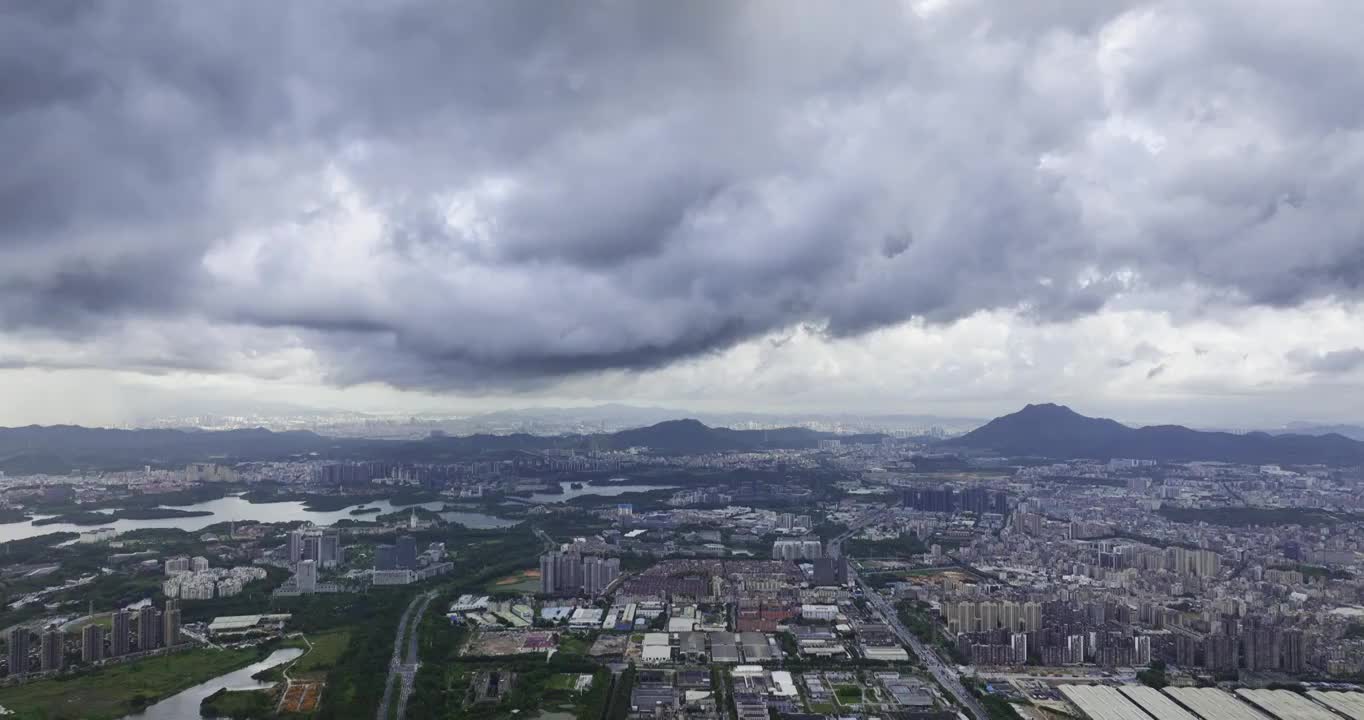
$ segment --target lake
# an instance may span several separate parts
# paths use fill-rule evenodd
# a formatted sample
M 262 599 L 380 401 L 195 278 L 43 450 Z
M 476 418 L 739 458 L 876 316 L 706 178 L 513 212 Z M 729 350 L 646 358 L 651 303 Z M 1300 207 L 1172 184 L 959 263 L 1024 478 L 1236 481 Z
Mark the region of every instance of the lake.
M 265 523 L 279 523 L 295 521 L 308 521 L 319 526 L 329 526 L 342 519 L 369 520 L 373 515 L 352 516 L 349 511 L 360 506 L 380 509 L 380 515 L 414 507 L 435 511 L 444 507 L 442 501 L 412 505 L 395 505 L 387 500 L 360 502 L 335 511 L 310 511 L 305 509 L 303 500 L 266 503 L 251 503 L 237 495 L 176 508 L 189 511 L 206 511 L 214 514 L 204 516 L 140 520 L 120 519 L 104 525 L 77 525 L 64 523 L 36 526 L 29 522 L 4 524 L 0 526 L 0 543 L 58 532 L 80 532 L 106 526 L 120 532 L 145 528 L 176 528 L 187 531 L 195 531 L 220 522 L 253 520 Z M 515 521 L 475 512 L 452 512 L 443 514 L 446 519 L 476 529 L 490 529 L 516 525 Z
M 457 523 L 471 529 L 499 529 L 514 526 L 521 521 L 507 519 L 476 512 L 461 511 L 440 512 L 440 517 L 448 522 Z
M 264 659 L 241 669 L 231 672 L 190 688 L 147 707 L 143 711 L 125 716 L 124 720 L 186 720 L 200 717 L 200 705 L 203 699 L 223 688 L 231 690 L 262 689 L 273 685 L 252 679 L 252 674 L 289 662 L 302 654 L 303 650 L 299 648 L 277 649 Z
M 561 503 L 577 497 L 588 496 L 601 496 L 610 497 L 629 493 L 644 492 L 667 489 L 675 489 L 679 487 L 675 485 L 641 485 L 629 484 L 626 479 L 620 478 L 621 482 L 617 483 L 615 478 L 609 485 L 594 485 L 583 483 L 581 488 L 573 488 L 574 481 L 561 481 L 559 485 L 563 491 L 562 494 L 545 493 L 537 493 L 530 496 L 527 501 L 533 503 Z

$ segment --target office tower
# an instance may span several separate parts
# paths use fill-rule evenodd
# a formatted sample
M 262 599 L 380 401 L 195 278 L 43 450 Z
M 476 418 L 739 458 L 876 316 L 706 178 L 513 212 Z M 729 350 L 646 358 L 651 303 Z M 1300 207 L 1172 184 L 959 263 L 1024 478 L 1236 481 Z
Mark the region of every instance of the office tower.
M 417 556 L 415 540 L 411 535 L 403 535 L 398 538 L 397 543 L 397 567 L 401 569 L 413 569 L 417 567 Z
M 397 550 L 394 545 L 383 544 L 376 547 L 375 556 L 375 570 L 392 570 L 397 569 Z
M 1071 665 L 1084 663 L 1086 656 L 1086 644 L 1084 635 L 1068 635 L 1066 642 L 1065 663 Z
M 138 652 L 145 652 L 161 647 L 160 639 L 162 635 L 161 614 L 155 607 L 146 606 L 139 609 L 137 633 L 138 641 Z
M 914 488 L 909 490 L 904 497 L 904 505 L 914 509 L 931 512 L 951 512 L 955 509 L 957 502 L 956 494 L 954 489 L 948 488 Z
M 584 584 L 582 558 L 576 554 L 564 554 L 560 560 L 560 579 L 562 584 L 560 590 L 569 594 L 577 594 L 582 588 Z
M 599 583 L 601 572 L 601 558 L 593 556 L 582 557 L 582 588 L 589 596 L 598 594 L 603 586 Z
M 993 510 L 992 494 L 986 489 L 979 487 L 963 489 L 958 497 L 960 508 L 964 511 L 979 515 Z
M 117 657 L 127 654 L 130 649 L 130 614 L 125 610 L 117 610 L 112 617 L 112 623 L 110 645 L 111 656 Z
M 837 583 L 836 576 L 835 559 L 831 558 L 819 558 L 814 563 L 814 584 L 817 586 L 832 586 Z
M 541 593 L 547 595 L 552 595 L 556 593 L 559 587 L 558 568 L 558 561 L 559 553 L 555 552 L 543 554 L 540 558 L 541 584 Z
M 100 626 L 93 623 L 84 627 L 82 631 L 82 661 L 86 663 L 93 663 L 102 660 L 104 656 L 104 629 Z
M 40 655 L 40 667 L 43 672 L 56 671 L 61 670 L 64 664 L 64 634 L 57 627 L 52 627 L 43 631 L 41 638 Z
M 1235 636 L 1224 634 L 1210 635 L 1204 638 L 1204 667 L 1211 670 L 1229 672 L 1236 670 L 1239 665 L 1239 644 Z
M 1281 655 L 1279 668 L 1284 672 L 1291 673 L 1301 673 L 1306 670 L 1305 647 L 1303 633 L 1299 630 L 1285 630 L 1280 632 L 1280 644 Z
M 1010 663 L 1017 665 L 1022 665 L 1027 663 L 1028 659 L 1028 636 L 1023 633 L 1013 633 L 1010 637 Z
M 293 563 L 297 563 L 304 558 L 304 545 L 305 531 L 301 529 L 297 529 L 289 532 L 288 537 L 288 562 Z
M 773 543 L 772 552 L 772 559 L 794 561 L 820 559 L 823 555 L 822 546 L 819 540 L 778 540 Z
M 620 560 L 616 558 L 605 558 L 594 556 L 589 556 L 583 559 L 583 574 L 584 578 L 583 587 L 588 594 L 594 596 L 599 595 L 620 575 Z
M 340 540 L 339 531 L 329 530 L 321 533 L 319 544 L 319 551 L 317 559 L 320 567 L 325 568 L 336 568 L 340 563 Z
M 296 582 L 299 593 L 312 593 L 316 591 L 317 577 L 317 563 L 313 560 L 303 560 L 298 563 L 296 570 Z
M 993 602 L 987 602 L 980 605 L 980 614 L 983 627 L 982 629 L 986 631 L 997 630 L 1000 626 L 1000 622 L 999 609 L 997 604 Z
M 1142 635 L 1134 638 L 1134 664 L 1140 666 L 1146 666 L 1150 664 L 1152 656 L 1151 647 L 1151 637 Z
M 178 644 L 180 639 L 181 612 L 178 607 L 178 600 L 171 599 L 166 601 L 165 610 L 162 616 L 163 631 L 162 635 L 165 645 L 169 647 Z
M 1018 603 L 1011 601 L 1007 601 L 1000 604 L 999 616 L 999 620 L 1001 627 L 1006 629 L 1011 633 L 1015 633 L 1021 631 L 1021 607 Z
M 21 676 L 27 674 L 29 667 L 30 639 L 30 629 L 26 626 L 15 626 L 9 630 L 7 639 L 8 649 L 9 676 Z

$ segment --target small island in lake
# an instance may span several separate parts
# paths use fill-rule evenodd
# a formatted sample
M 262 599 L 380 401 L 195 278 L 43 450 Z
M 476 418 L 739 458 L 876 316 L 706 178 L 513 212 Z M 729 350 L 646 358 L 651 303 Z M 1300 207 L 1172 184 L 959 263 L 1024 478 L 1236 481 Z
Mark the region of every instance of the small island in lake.
M 382 511 L 380 508 L 372 507 L 361 507 L 353 509 L 348 513 L 351 515 L 355 515 L 376 514 Z
M 165 507 L 152 507 L 148 508 L 129 508 L 116 510 L 113 514 L 114 519 L 144 520 L 200 517 L 213 516 L 213 511 L 197 510 L 187 510 Z
M 33 525 L 37 526 L 54 524 L 97 525 L 107 524 L 119 520 L 145 520 L 202 517 L 214 515 L 211 511 L 192 511 L 173 508 L 149 507 L 115 509 L 112 513 L 86 512 L 74 512 L 43 518 L 33 521 Z

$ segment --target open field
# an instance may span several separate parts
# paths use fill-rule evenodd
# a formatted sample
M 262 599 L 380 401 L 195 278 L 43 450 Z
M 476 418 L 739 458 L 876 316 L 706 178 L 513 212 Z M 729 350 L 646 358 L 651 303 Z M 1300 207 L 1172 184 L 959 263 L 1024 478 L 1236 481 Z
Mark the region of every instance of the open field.
M 321 680 L 327 671 L 333 667 L 348 645 L 351 633 L 348 627 L 327 632 L 309 636 L 309 640 L 312 644 L 312 649 L 299 657 L 290 670 L 290 676 L 296 678 Z
M 489 583 L 485 588 L 488 592 L 515 592 L 519 593 L 532 592 L 538 592 L 541 588 L 541 581 L 539 569 L 526 569 L 497 579 Z
M 68 623 L 62 627 L 63 632 L 74 633 L 78 633 L 85 627 L 92 624 L 101 626 L 107 630 L 112 627 L 112 612 L 104 612 L 89 616 L 83 617 Z
M 861 703 L 863 699 L 863 691 L 861 687 L 853 685 L 843 685 L 834 688 L 835 695 L 840 704 L 844 705 Z
M 197 649 L 114 666 L 74 676 L 39 681 L 0 690 L 0 705 L 22 717 L 44 717 L 50 720 L 111 720 L 199 683 L 254 662 L 259 656 L 255 650 L 226 650 Z

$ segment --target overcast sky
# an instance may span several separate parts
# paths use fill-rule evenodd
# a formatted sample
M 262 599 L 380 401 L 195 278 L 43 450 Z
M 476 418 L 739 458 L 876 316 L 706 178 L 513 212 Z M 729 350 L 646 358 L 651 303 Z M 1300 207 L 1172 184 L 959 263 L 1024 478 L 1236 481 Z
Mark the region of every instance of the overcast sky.
M 5 2 L 0 21 L 0 423 L 121 423 L 156 404 L 205 410 L 286 404 L 399 412 L 621 401 L 715 410 L 886 411 L 988 416 L 1049 399 L 1120 419 L 1251 426 L 1297 419 L 1364 421 L 1364 2 L 1353 0 L 693 2 L 72 2 Z

